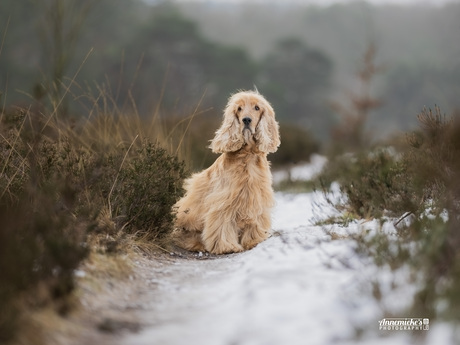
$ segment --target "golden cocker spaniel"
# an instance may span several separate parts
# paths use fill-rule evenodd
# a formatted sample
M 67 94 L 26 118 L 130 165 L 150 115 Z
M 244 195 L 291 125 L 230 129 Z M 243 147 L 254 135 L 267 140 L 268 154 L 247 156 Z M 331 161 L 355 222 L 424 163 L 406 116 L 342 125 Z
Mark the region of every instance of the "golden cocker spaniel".
M 179 246 L 192 251 L 206 251 L 216 254 L 232 253 L 250 249 L 270 236 L 271 222 L 270 212 L 274 204 L 271 174 L 267 154 L 275 152 L 280 144 L 279 129 L 272 106 L 256 91 L 242 91 L 231 96 L 224 112 L 223 121 L 210 145 L 213 152 L 222 153 L 208 169 L 195 174 L 185 181 L 186 195 L 175 204 L 176 217 L 174 235 L 175 241 Z

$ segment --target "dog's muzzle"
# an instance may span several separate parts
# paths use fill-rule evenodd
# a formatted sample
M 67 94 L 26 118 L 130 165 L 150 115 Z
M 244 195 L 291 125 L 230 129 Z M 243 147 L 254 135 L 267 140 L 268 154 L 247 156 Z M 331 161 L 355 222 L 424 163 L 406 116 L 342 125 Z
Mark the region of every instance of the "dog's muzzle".
M 246 144 L 248 144 L 252 141 L 253 133 L 249 125 L 245 125 L 243 129 L 242 133 L 244 137 Z
M 246 117 L 242 119 L 242 121 L 245 126 L 245 128 L 249 128 L 250 125 L 252 121 L 252 119 L 248 117 Z

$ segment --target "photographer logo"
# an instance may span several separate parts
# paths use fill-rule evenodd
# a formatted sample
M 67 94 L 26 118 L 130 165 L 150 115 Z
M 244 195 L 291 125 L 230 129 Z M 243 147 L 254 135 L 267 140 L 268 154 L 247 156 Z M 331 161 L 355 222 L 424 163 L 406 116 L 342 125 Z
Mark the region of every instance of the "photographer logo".
M 388 331 L 425 331 L 429 330 L 429 318 L 385 318 L 379 321 L 378 320 L 379 326 L 379 330 Z

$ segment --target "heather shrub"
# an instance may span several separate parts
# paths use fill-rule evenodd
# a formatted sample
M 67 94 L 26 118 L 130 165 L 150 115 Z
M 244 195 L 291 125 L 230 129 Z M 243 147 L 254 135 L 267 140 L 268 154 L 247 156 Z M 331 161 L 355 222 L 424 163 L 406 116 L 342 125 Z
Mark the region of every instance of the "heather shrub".
M 35 308 L 51 303 L 63 314 L 69 309 L 68 297 L 75 287 L 74 271 L 86 256 L 90 248 L 89 243 L 97 243 L 99 250 L 107 253 L 123 250 L 122 243 L 126 243 L 127 234 L 157 241 L 165 238 L 172 226 L 173 216 L 170 208 L 182 194 L 182 180 L 186 174 L 184 164 L 143 133 L 132 135 L 127 132 L 120 133 L 120 119 L 105 117 L 106 127 L 102 128 L 94 124 L 101 120 L 96 117 L 77 128 L 63 121 L 47 121 L 46 117 L 23 110 L 13 110 L 0 115 L 0 237 L 0 341 L 10 340 L 16 333 L 23 306 Z M 105 132 L 109 126 L 114 132 Z
M 11 151 L 21 149 L 20 144 L 10 148 L 10 159 L 2 160 L 5 165 L 1 176 L 0 221 L 0 290 L 0 340 L 5 341 L 10 340 L 15 334 L 20 314 L 20 306 L 25 304 L 33 308 L 52 302 L 56 305 L 58 312 L 65 313 L 69 306 L 65 298 L 74 288 L 75 284 L 73 272 L 87 255 L 88 249 L 85 243 L 87 234 L 93 223 L 89 212 L 75 213 L 77 191 L 66 175 L 55 174 L 47 176 L 39 165 L 45 160 L 37 158 L 40 151 L 33 149 L 21 159 L 17 159 L 16 154 Z M 2 145 L 2 153 L 8 152 L 8 145 Z
M 406 278 L 416 284 L 417 290 L 408 313 L 425 317 L 447 320 L 460 320 L 460 300 L 457 293 L 460 288 L 460 255 L 458 249 L 460 242 L 460 188 L 458 184 L 460 177 L 460 124 L 458 116 L 448 117 L 442 114 L 438 107 L 433 110 L 424 109 L 418 116 L 420 126 L 418 130 L 408 134 L 406 148 L 397 154 L 384 150 L 358 153 L 346 156 L 341 156 L 333 160 L 322 179 L 325 185 L 332 180 L 338 180 L 343 191 L 348 197 L 348 207 L 362 217 L 380 217 L 385 214 L 396 218 L 382 218 L 382 222 L 392 221 L 396 228 L 396 233 L 380 231 L 352 235 L 356 242 L 356 249 L 358 254 L 372 257 L 378 266 L 390 267 L 393 271 L 407 265 L 411 272 Z
M 417 198 L 410 185 L 406 171 L 406 164 L 391 149 L 383 148 L 378 148 L 371 151 L 338 156 L 327 165 L 320 179 L 323 186 L 329 185 L 334 181 L 339 182 L 341 190 L 348 198 L 347 208 L 349 212 L 364 218 L 374 217 L 379 218 L 385 214 L 398 216 L 401 210 L 414 210 L 417 206 Z
M 119 180 L 113 196 L 112 204 L 119 214 L 124 216 L 129 223 L 127 230 L 131 232 L 139 232 L 151 239 L 164 239 L 171 229 L 173 218 L 171 207 L 183 193 L 182 182 L 185 176 L 185 165 L 175 157 L 170 155 L 158 145 L 145 140 L 136 150 L 132 159 L 120 172 Z
M 426 208 L 422 214 L 416 214 L 415 220 L 405 231 L 411 240 L 416 243 L 416 254 L 419 259 L 410 261 L 414 269 L 424 273 L 424 284 L 417 294 L 413 309 L 418 312 L 449 319 L 460 320 L 460 301 L 458 297 L 460 265 L 460 255 L 458 251 L 460 243 L 460 188 L 458 184 L 460 177 L 460 120 L 458 116 L 446 117 L 437 106 L 434 111 L 425 108 L 418 116 L 421 130 L 409 136 L 410 149 L 406 157 L 414 187 L 421 191 Z

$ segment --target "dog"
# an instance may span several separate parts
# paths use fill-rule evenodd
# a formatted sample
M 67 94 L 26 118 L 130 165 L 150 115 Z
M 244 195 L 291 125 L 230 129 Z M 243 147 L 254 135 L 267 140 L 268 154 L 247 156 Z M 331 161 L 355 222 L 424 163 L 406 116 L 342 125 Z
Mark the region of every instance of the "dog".
M 185 194 L 174 206 L 175 214 L 174 238 L 177 245 L 191 251 L 205 251 L 215 254 L 223 254 L 241 252 L 252 248 L 269 237 L 271 229 L 271 210 L 274 205 L 274 199 L 270 166 L 266 154 L 276 152 L 280 144 L 279 125 L 275 118 L 274 110 L 268 101 L 256 91 L 241 91 L 231 96 L 224 111 L 222 124 L 211 141 L 210 147 L 214 153 L 222 153 L 209 168 L 193 175 L 184 182 Z

